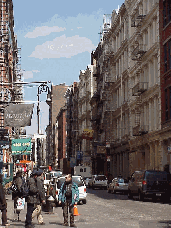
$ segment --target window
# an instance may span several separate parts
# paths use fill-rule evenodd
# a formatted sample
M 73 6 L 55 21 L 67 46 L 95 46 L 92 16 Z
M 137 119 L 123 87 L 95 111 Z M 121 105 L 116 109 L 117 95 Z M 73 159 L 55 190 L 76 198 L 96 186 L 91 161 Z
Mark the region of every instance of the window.
M 171 87 L 169 87 L 169 119 L 171 119 Z
M 163 4 L 163 27 L 165 27 L 167 23 L 167 18 L 166 5 L 166 1 L 164 1 Z
M 169 49 L 169 69 L 171 69 L 171 39 L 168 43 Z
M 167 89 L 165 89 L 165 119 L 167 122 L 168 118 L 168 100 Z
M 164 71 L 167 72 L 167 42 L 164 46 Z
M 171 20 L 171 4 L 170 0 L 168 2 L 168 22 L 170 22 Z
M 170 0 L 164 0 L 163 3 L 163 27 L 165 27 L 171 20 L 171 4 Z

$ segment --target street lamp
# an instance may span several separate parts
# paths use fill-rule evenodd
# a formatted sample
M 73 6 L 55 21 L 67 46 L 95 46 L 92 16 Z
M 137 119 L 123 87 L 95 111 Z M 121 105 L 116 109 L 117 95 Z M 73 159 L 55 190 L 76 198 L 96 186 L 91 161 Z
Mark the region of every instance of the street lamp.
M 38 136 L 39 134 L 39 119 L 40 107 L 39 104 L 40 106 L 40 102 L 39 95 L 43 92 L 47 92 L 47 101 L 50 101 L 51 100 L 50 95 L 50 90 L 48 85 L 43 83 L 44 84 L 39 85 L 38 87 L 38 91 L 37 95 L 38 99 L 37 111 L 38 125 Z
M 39 95 L 43 92 L 46 92 L 47 94 L 47 102 L 50 102 L 51 101 L 51 97 L 50 90 L 48 85 L 44 83 L 43 83 L 39 85 L 38 88 L 37 99 L 38 97 L 37 111 L 38 127 L 38 136 L 40 132 L 40 125 L 39 123 L 40 119 L 39 118 L 40 108 L 39 104 L 40 106 L 40 99 Z M 41 144 L 40 139 L 41 138 L 37 138 L 37 155 L 39 155 L 39 161 L 38 166 L 41 166 L 42 164 L 42 160 L 43 156 L 40 155 L 42 155 L 40 151 Z

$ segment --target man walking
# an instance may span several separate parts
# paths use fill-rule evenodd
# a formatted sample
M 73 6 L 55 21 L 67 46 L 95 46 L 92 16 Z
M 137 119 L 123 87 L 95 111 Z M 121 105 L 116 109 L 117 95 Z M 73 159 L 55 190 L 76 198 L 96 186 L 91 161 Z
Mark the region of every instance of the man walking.
M 38 224 L 41 225 L 45 225 L 45 223 L 43 221 L 43 217 L 41 213 L 42 211 L 42 203 L 45 204 L 45 192 L 43 184 L 42 179 L 43 170 L 39 169 L 37 172 L 37 179 L 36 177 L 38 191 L 39 193 L 39 197 L 37 199 L 37 204 L 35 209 L 32 214 L 32 219 L 34 219 L 37 215 Z
M 70 216 L 70 227 L 76 227 L 76 225 L 74 223 L 74 217 L 73 212 L 74 206 L 79 200 L 79 192 L 78 187 L 73 181 L 72 183 L 72 178 L 71 174 L 69 174 L 64 178 L 66 178 L 65 182 L 62 185 L 60 189 L 59 196 L 59 204 L 63 203 L 62 204 L 63 213 L 64 221 L 64 226 L 68 226 L 68 210 L 69 208 Z
M 2 215 L 2 226 L 7 226 L 11 225 L 7 222 L 7 205 L 5 195 L 4 189 L 2 184 L 3 178 L 1 173 L 0 176 L 0 208 Z
M 13 178 L 13 182 L 12 186 L 15 185 L 15 192 L 13 188 L 12 190 L 12 200 L 14 200 L 14 220 L 17 220 L 17 214 L 21 213 L 20 212 L 20 210 L 17 210 L 17 200 L 22 197 L 21 187 L 22 185 L 22 171 L 20 170 L 15 174 L 17 175 Z
M 27 197 L 27 211 L 25 223 L 25 227 L 28 228 L 32 228 L 34 227 L 32 223 L 32 214 L 34 210 L 35 209 L 38 202 L 39 193 L 38 190 L 36 181 L 37 175 L 37 171 L 35 170 L 33 170 L 32 175 L 28 180 L 29 193 Z

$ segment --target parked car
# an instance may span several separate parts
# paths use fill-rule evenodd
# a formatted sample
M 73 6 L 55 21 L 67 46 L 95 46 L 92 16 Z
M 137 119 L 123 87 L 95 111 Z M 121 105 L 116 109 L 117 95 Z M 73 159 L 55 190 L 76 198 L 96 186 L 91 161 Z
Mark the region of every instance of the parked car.
M 103 189 L 107 189 L 107 185 L 108 181 L 107 177 L 104 175 L 92 175 L 94 176 L 90 179 L 89 184 L 89 186 L 93 187 L 92 188 L 92 189 L 97 188 Z
M 43 185 L 44 183 L 45 192 L 47 192 L 47 188 L 50 183 L 51 177 L 50 173 L 48 172 L 46 173 L 44 173 L 44 180 Z
M 167 172 L 163 171 L 151 170 L 147 170 L 143 171 L 135 171 L 132 175 L 128 185 L 128 198 L 132 199 L 134 195 L 137 195 L 140 201 L 144 199 L 144 197 L 148 197 L 153 198 L 154 201 L 156 201 L 156 198 L 160 197 L 163 201 L 170 201 L 170 193 L 171 187 L 170 176 Z
M 93 183 L 95 179 L 96 176 L 97 178 L 97 175 L 91 175 L 93 176 L 89 179 L 88 186 L 90 188 L 91 188 Z
M 83 177 L 83 179 L 85 183 L 86 187 L 88 187 L 89 181 L 91 178 L 89 177 Z
M 128 184 L 127 180 L 126 180 L 122 178 L 114 178 L 111 183 L 108 184 L 107 188 L 107 192 L 110 193 L 122 192 L 124 193 L 128 192 Z
M 78 185 L 79 193 L 79 204 L 81 200 L 82 202 L 82 203 L 86 204 L 87 202 L 86 196 L 87 198 L 86 186 L 82 177 L 80 176 L 72 176 L 72 181 Z M 65 181 L 65 177 L 59 177 L 57 181 L 57 202 L 58 200 L 59 192 L 62 185 Z

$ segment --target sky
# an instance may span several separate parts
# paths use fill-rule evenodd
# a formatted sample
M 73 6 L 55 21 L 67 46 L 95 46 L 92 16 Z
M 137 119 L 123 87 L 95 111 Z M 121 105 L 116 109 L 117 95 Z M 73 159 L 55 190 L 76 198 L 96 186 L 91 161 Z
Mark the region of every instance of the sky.
M 51 84 L 56 85 L 64 82 L 67 86 L 72 85 L 74 81 L 79 81 L 79 76 L 80 70 L 85 70 L 90 63 L 91 52 L 96 49 L 100 40 L 100 28 L 103 23 L 103 14 L 112 14 L 113 10 L 117 9 L 125 2 L 121 0 L 95 1 L 86 0 L 88 1 L 68 0 L 63 1 L 51 0 L 13 0 L 14 12 L 14 32 L 17 37 L 18 48 L 21 48 L 21 66 L 25 83 L 26 82 L 43 81 L 52 81 L 47 85 L 51 86 Z M 32 134 L 37 133 L 37 118 L 36 114 L 37 96 L 37 86 L 24 88 L 24 100 L 35 103 L 31 126 L 27 128 L 27 134 Z M 44 131 L 47 124 L 48 126 L 48 106 L 45 102 L 46 98 L 46 93 L 42 93 L 40 96 L 40 131 Z

